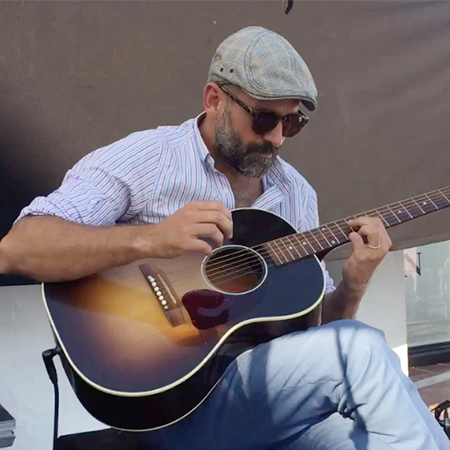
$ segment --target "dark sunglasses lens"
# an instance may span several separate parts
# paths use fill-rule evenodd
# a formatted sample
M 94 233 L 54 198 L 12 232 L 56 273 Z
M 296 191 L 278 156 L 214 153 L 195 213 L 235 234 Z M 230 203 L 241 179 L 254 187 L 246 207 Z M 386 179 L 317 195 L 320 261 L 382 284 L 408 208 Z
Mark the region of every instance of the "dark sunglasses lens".
M 278 116 L 270 112 L 259 112 L 255 114 L 253 121 L 253 130 L 256 134 L 263 135 L 270 132 L 276 127 L 280 120 Z
M 259 112 L 255 114 L 253 122 L 253 130 L 256 134 L 263 135 L 273 130 L 278 124 L 281 118 L 276 114 L 269 112 Z M 293 114 L 284 117 L 282 121 L 283 127 L 283 137 L 292 137 L 299 133 L 307 122 L 307 119 Z
M 283 136 L 288 137 L 292 137 L 299 133 L 306 123 L 302 118 L 296 115 L 291 115 L 286 117 L 283 121 Z

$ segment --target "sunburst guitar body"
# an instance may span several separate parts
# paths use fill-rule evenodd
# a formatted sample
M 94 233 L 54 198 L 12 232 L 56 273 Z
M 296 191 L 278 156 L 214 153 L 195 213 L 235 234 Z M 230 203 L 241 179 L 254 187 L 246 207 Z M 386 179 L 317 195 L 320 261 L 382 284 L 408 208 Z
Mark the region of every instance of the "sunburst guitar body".
M 282 335 L 307 328 L 318 309 L 325 292 L 325 276 L 318 258 L 314 255 L 290 261 L 280 259 L 281 254 L 295 253 L 296 249 L 285 245 L 280 253 L 278 240 L 297 231 L 279 216 L 258 209 L 238 209 L 233 211 L 233 237 L 208 256 L 193 252 L 174 259 L 147 259 L 72 282 L 42 284 L 44 300 L 55 337 L 62 350 L 63 365 L 77 396 L 86 409 L 97 419 L 114 428 L 135 431 L 158 429 L 179 421 L 197 409 L 218 383 L 231 362 L 243 352 Z

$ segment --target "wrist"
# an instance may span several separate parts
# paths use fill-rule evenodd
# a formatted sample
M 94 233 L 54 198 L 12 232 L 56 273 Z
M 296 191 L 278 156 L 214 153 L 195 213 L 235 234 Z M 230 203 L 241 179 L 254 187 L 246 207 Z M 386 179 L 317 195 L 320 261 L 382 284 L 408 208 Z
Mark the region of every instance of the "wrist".
M 130 237 L 128 243 L 129 250 L 133 256 L 134 259 L 137 260 L 152 257 L 155 253 L 154 246 L 155 239 L 153 231 L 153 225 L 140 225 L 136 226 L 130 227 L 132 232 Z
M 348 294 L 355 295 L 362 295 L 365 291 L 367 288 L 368 283 L 364 283 L 358 282 L 353 281 L 344 276 L 342 280 L 342 283 L 345 290 Z

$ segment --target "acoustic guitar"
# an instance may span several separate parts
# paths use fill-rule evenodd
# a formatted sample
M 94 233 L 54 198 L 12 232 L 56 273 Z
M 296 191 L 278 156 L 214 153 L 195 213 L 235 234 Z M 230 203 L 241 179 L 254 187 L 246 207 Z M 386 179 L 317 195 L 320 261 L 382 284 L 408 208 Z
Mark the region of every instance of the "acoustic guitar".
M 112 427 L 130 431 L 151 430 L 169 426 L 195 411 L 213 390 L 232 361 L 242 352 L 282 335 L 307 328 L 316 322 L 325 290 L 325 278 L 320 260 L 330 250 L 349 241 L 348 236 L 352 230 L 347 224 L 348 219 L 365 216 L 379 217 L 387 228 L 450 206 L 450 186 L 328 224 L 306 232 L 298 232 L 282 218 L 269 212 L 250 208 L 233 210 L 233 237 L 207 256 L 194 252 L 172 259 L 146 259 L 75 281 L 43 284 L 43 298 L 55 338 L 62 350 L 63 366 L 77 396 L 86 409 L 97 419 Z

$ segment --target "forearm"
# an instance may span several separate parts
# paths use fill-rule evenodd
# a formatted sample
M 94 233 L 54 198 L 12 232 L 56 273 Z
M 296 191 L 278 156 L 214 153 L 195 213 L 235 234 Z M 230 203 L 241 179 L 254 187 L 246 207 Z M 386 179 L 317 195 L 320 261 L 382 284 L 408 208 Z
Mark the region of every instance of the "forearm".
M 323 304 L 322 322 L 323 324 L 342 319 L 353 319 L 356 315 L 360 302 L 365 291 L 365 286 L 356 288 L 350 287 L 344 279 L 337 287 L 335 291 L 325 296 Z
M 0 243 L 0 273 L 13 273 L 22 274 L 40 281 L 62 281 L 75 279 L 128 263 L 146 256 L 144 246 L 139 245 L 139 240 L 143 233 L 148 232 L 149 226 L 131 226 L 97 227 L 79 225 L 65 221 L 57 217 L 45 216 L 26 217 L 15 225 L 10 232 Z

